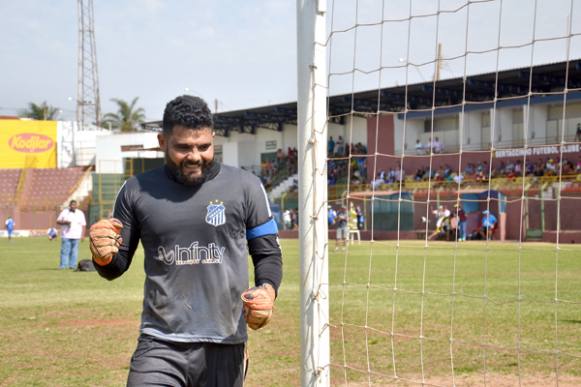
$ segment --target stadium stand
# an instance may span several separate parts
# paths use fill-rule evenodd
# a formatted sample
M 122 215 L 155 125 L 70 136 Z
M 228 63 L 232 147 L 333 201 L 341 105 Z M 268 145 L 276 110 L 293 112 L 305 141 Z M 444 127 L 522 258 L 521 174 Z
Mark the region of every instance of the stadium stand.
M 21 174 L 21 170 L 17 169 L 0 169 L 0 208 L 5 208 L 13 206 L 16 196 L 18 185 L 19 179 Z
M 85 168 L 76 167 L 74 168 L 50 169 L 0 169 L 0 218 L 4 219 L 8 216 L 12 216 L 16 221 L 17 229 L 45 231 L 49 227 L 54 226 L 56 217 L 64 204 L 78 188 L 88 172 Z M 80 198 L 80 207 L 85 210 L 88 204 L 84 198 Z
M 47 209 L 62 205 L 73 192 L 83 176 L 84 172 L 83 168 L 75 167 L 77 168 L 49 169 L 28 169 L 26 179 L 19 206 L 23 209 Z

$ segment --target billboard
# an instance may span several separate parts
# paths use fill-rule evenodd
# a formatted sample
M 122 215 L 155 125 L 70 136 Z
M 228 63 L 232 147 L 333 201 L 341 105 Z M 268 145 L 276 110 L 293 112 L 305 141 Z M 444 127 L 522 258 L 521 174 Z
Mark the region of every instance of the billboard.
M 56 168 L 57 154 L 56 156 L 57 121 L 17 120 L 0 120 L 0 168 L 4 169 L 25 168 Z

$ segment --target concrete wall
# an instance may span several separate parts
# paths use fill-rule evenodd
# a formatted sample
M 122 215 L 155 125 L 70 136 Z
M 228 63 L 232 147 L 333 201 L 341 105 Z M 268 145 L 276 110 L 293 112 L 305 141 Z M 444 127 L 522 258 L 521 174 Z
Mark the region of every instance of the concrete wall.
M 100 136 L 96 138 L 96 157 L 95 164 L 97 173 L 123 173 L 123 157 L 146 158 L 158 158 L 163 157 L 163 153 L 156 151 L 140 151 L 122 152 L 122 146 L 135 146 L 145 148 L 154 148 L 158 147 L 157 133 L 150 132 L 144 133 L 133 133 L 115 134 L 104 136 Z

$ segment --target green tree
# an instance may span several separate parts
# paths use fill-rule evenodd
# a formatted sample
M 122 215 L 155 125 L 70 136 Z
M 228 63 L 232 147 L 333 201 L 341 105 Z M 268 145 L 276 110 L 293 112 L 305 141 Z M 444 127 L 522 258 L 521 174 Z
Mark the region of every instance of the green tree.
M 102 125 L 104 127 L 110 127 L 114 129 L 118 129 L 122 132 L 131 132 L 137 130 L 140 124 L 144 122 L 145 118 L 145 111 L 142 107 L 137 108 L 136 105 L 139 97 L 136 97 L 129 103 L 121 99 L 114 98 L 110 99 L 118 105 L 118 109 L 117 113 L 108 113 L 103 116 Z
M 37 120 L 54 120 L 58 114 L 59 110 L 58 108 L 48 105 L 46 101 L 45 101 L 40 104 L 38 104 L 31 102 L 29 103 L 27 108 L 20 114 L 21 116 Z

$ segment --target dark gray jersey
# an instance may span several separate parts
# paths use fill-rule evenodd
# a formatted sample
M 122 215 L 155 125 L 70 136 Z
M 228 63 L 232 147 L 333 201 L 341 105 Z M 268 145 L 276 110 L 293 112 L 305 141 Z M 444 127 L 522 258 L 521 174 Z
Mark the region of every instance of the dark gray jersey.
M 132 256 L 139 239 L 142 243 L 145 255 L 144 265 L 146 274 L 141 329 L 143 333 L 171 341 L 194 342 L 243 343 L 247 336 L 240 295 L 249 285 L 247 240 L 277 233 L 276 224 L 272 218 L 265 191 L 257 177 L 243 170 L 223 165 L 216 176 L 197 187 L 185 186 L 170 178 L 165 168 L 156 169 L 129 179 L 119 192 L 116 202 L 114 216 L 122 221 L 124 228 L 122 232 L 123 244 L 120 250 Z

